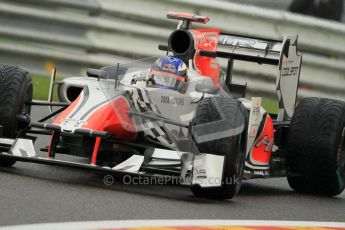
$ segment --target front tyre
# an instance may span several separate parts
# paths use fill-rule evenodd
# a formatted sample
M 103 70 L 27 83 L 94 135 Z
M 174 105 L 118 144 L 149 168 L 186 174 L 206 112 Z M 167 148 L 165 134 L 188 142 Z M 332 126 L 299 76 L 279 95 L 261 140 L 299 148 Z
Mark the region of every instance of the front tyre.
M 195 196 L 212 199 L 231 199 L 238 193 L 241 185 L 245 158 L 244 146 L 243 129 L 240 134 L 196 144 L 200 153 L 208 153 L 218 155 L 225 156 L 225 163 L 223 172 L 222 185 L 221 187 L 207 188 L 203 188 L 199 186 L 194 186 L 190 189 Z M 220 112 L 226 117 L 226 122 L 230 127 L 237 128 L 242 125 L 244 128 L 244 114 L 246 110 L 240 102 L 234 99 L 214 97 L 212 98 L 207 98 L 202 100 L 197 108 L 195 116 L 192 122 L 192 126 L 196 126 L 213 122 L 221 119 Z M 209 135 L 212 135 L 212 130 L 208 130 L 210 131 Z
M 304 193 L 316 194 L 330 196 L 335 196 L 339 194 L 344 190 L 345 182 L 345 145 L 344 141 L 345 115 L 345 102 L 330 99 L 320 98 L 308 98 L 301 101 L 296 110 L 292 120 L 288 138 L 287 177 L 290 186 L 296 191 Z
M 32 80 L 30 74 L 26 71 L 14 66 L 4 65 L 0 65 L 0 124 L 3 128 L 3 137 L 8 138 L 15 138 L 17 134 L 18 130 L 26 127 L 21 127 L 17 120 L 17 115 L 24 114 L 30 114 L 31 110 L 31 106 L 26 104 L 26 102 L 31 102 L 32 100 L 33 87 L 32 86 Z M 13 165 L 16 161 L 11 159 L 4 159 L 0 157 L 0 166 L 8 167 Z

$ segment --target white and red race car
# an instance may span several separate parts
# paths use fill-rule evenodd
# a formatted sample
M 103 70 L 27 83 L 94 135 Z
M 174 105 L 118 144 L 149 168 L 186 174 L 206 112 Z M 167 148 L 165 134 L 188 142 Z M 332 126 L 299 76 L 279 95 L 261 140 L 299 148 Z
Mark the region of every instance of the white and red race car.
M 32 82 L 28 72 L 14 66 L 0 65 L 0 123 L 1 127 L 0 150 L 0 166 L 11 166 L 17 161 L 74 167 L 120 175 L 130 175 L 134 177 L 152 177 L 177 178 L 180 184 L 189 186 L 196 196 L 218 199 L 229 199 L 238 193 L 243 179 L 274 177 L 287 177 L 290 186 L 297 191 L 332 196 L 338 195 L 344 190 L 345 174 L 345 102 L 320 98 L 303 99 L 295 109 L 302 58 L 297 52 L 297 36 L 286 36 L 283 41 L 278 41 L 223 34 L 217 29 L 192 29 L 192 23 L 208 23 L 208 17 L 170 12 L 167 18 L 180 20 L 178 28 L 171 33 L 167 45 L 159 45 L 159 49 L 166 53 L 163 57 L 146 59 L 87 71 L 88 78 L 82 77 L 66 78 L 59 83 L 58 93 L 61 102 L 50 102 L 56 73 L 52 73 L 49 102 L 32 101 Z M 245 99 L 246 86 L 232 84 L 232 65 L 237 60 L 277 66 L 277 76 L 276 89 L 279 102 L 279 114 L 268 114 L 261 105 L 261 98 L 255 97 L 250 100 Z M 32 121 L 30 114 L 31 106 L 61 107 L 39 121 Z M 40 150 L 48 152 L 46 157 L 38 156 L 33 145 L 37 135 L 49 135 L 51 141 Z M 59 160 L 59 154 L 67 154 L 86 159 L 86 163 Z M 228 59 L 227 71 L 223 76 L 217 58 Z M 46 121 L 54 117 L 53 123 Z

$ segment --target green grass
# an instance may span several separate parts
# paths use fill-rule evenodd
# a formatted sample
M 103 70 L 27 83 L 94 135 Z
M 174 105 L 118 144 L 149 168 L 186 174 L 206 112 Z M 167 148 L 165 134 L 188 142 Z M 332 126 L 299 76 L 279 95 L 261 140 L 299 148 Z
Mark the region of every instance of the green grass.
M 37 100 L 47 100 L 48 98 L 49 89 L 50 79 L 49 77 L 41 76 L 32 76 L 33 88 L 33 98 Z M 57 101 L 58 97 L 57 96 L 57 92 L 56 87 L 54 87 L 53 98 L 54 101 Z
M 263 99 L 262 104 L 262 105 L 268 113 L 270 113 L 277 114 L 279 110 L 279 105 L 278 100 L 268 99 Z
M 269 97 L 267 97 L 260 95 L 254 95 L 250 93 L 246 95 L 246 98 L 249 100 L 251 100 L 251 97 L 262 97 L 262 104 L 261 104 L 264 109 L 269 113 L 274 114 L 278 114 L 279 108 L 279 104 L 277 99 L 273 99 Z

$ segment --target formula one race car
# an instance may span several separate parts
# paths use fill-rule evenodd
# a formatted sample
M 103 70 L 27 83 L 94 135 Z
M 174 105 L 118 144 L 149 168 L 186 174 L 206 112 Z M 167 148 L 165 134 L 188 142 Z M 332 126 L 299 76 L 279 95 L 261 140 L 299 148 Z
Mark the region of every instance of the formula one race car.
M 165 56 L 145 59 L 130 63 L 87 70 L 88 78 L 82 77 L 67 78 L 57 83 L 60 102 L 52 102 L 51 97 L 55 80 L 55 70 L 52 75 L 48 102 L 32 101 L 32 86 L 30 74 L 16 67 L 0 65 L 0 108 L 1 142 L 0 166 L 11 166 L 17 161 L 74 167 L 114 174 L 145 178 L 150 177 L 177 178 L 181 185 L 190 186 L 194 195 L 215 199 L 229 199 L 239 192 L 242 179 L 277 177 L 287 177 L 290 186 L 296 191 L 330 196 L 338 195 L 344 190 L 345 176 L 345 102 L 321 98 L 304 98 L 295 109 L 302 57 L 297 54 L 297 36 L 286 36 L 283 41 L 278 41 L 223 34 L 217 29 L 192 29 L 192 23 L 207 23 L 209 19 L 203 16 L 170 12 L 167 18 L 180 20 L 178 28 L 170 34 L 167 45 L 159 45 L 159 49 L 165 52 Z M 276 88 L 279 102 L 279 114 L 268 114 L 261 106 L 261 98 L 255 97 L 250 101 L 245 99 L 246 85 L 232 84 L 232 67 L 235 60 L 278 66 Z M 42 119 L 33 122 L 30 117 L 31 106 L 61 107 Z M 50 143 L 40 149 L 47 152 L 47 157 L 37 156 L 33 143 L 38 135 L 50 135 Z M 81 157 L 86 163 L 66 161 L 57 158 L 60 153 Z M 217 58 L 227 59 L 228 63 L 225 75 L 221 70 Z M 53 117 L 53 123 L 46 122 Z

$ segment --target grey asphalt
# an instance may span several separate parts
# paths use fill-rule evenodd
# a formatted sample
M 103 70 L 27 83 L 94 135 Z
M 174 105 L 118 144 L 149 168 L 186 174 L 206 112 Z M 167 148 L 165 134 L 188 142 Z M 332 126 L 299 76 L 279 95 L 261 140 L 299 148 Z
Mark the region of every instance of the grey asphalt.
M 13 168 L 0 168 L 0 226 L 36 223 L 105 220 L 136 219 L 242 219 L 267 220 L 333 221 L 345 222 L 345 192 L 334 198 L 328 198 L 298 194 L 290 189 L 285 178 L 252 180 L 244 182 L 239 195 L 229 201 L 215 201 L 197 198 L 192 195 L 188 188 L 171 185 L 127 185 L 122 183 L 121 179 L 117 179 L 113 185 L 109 186 L 104 184 L 102 174 L 92 172 L 19 162 Z M 44 113 L 44 110 L 34 108 L 32 117 L 36 118 Z M 38 139 L 37 144 L 47 146 L 48 138 Z

